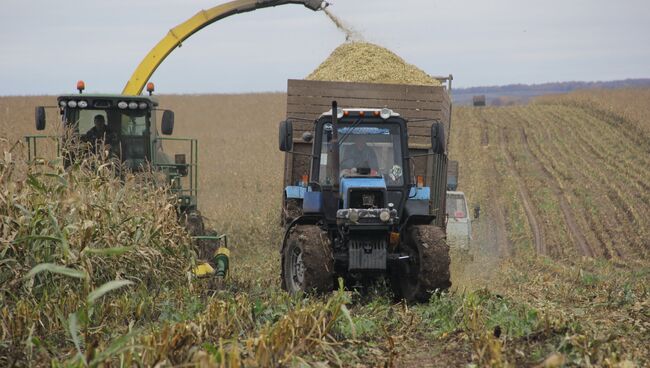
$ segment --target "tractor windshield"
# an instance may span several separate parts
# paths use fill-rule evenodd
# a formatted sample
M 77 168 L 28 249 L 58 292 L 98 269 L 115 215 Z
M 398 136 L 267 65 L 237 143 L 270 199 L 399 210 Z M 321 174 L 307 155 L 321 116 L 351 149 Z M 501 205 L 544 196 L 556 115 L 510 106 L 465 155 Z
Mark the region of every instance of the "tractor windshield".
M 148 122 L 151 112 L 147 110 L 90 109 L 67 109 L 66 114 L 66 122 L 79 136 L 82 141 L 94 144 L 98 138 L 103 138 L 113 154 L 121 158 L 132 169 L 140 168 L 149 158 L 149 126 Z
M 339 154 L 340 176 L 368 176 L 383 177 L 387 186 L 400 186 L 404 183 L 403 175 L 400 128 L 397 124 L 378 124 L 374 125 L 366 124 L 356 125 L 349 123 L 339 123 L 338 133 L 340 149 Z M 324 125 L 321 150 L 319 177 L 321 184 L 328 185 L 332 183 L 331 178 L 327 177 L 328 148 L 330 147 L 332 136 L 332 125 L 328 123 Z

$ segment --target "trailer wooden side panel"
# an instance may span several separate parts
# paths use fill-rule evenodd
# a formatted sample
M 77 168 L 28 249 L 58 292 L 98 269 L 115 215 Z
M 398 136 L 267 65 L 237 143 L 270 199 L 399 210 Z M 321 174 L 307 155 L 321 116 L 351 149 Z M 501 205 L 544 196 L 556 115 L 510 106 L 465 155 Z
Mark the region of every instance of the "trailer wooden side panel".
M 303 132 L 313 132 L 313 122 L 323 113 L 331 109 L 331 102 L 336 100 L 340 108 L 390 108 L 409 121 L 409 150 L 413 153 L 426 153 L 430 147 L 430 128 L 434 121 L 441 121 L 445 126 L 448 138 L 450 130 L 451 101 L 447 88 L 443 86 L 422 86 L 387 84 L 337 82 L 296 80 L 289 80 L 287 90 L 287 118 L 293 121 L 294 135 L 294 150 L 301 152 L 312 152 L 311 144 L 302 141 Z M 292 185 L 299 181 L 302 175 L 309 174 L 310 157 L 302 155 L 294 155 L 286 154 L 284 185 Z M 415 175 L 421 175 L 428 179 L 434 174 L 427 171 L 426 158 L 415 160 Z

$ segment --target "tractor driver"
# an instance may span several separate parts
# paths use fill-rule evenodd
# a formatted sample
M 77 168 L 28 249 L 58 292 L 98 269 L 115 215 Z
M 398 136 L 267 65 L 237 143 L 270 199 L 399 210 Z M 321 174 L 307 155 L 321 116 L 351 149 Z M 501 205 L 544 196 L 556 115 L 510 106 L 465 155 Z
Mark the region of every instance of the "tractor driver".
M 95 148 L 98 141 L 104 141 L 104 143 L 109 145 L 113 143 L 114 137 L 112 133 L 108 128 L 106 124 L 105 119 L 103 115 L 98 114 L 94 118 L 94 126 L 86 132 L 82 138 L 83 141 L 92 143 Z
M 365 169 L 371 171 L 380 169 L 379 168 L 377 157 L 374 149 L 367 144 L 368 138 L 368 134 L 352 134 L 348 137 L 353 141 L 353 145 L 348 145 L 341 151 L 341 161 L 340 168 L 346 173 L 350 172 L 355 173 L 359 171 L 359 169 Z

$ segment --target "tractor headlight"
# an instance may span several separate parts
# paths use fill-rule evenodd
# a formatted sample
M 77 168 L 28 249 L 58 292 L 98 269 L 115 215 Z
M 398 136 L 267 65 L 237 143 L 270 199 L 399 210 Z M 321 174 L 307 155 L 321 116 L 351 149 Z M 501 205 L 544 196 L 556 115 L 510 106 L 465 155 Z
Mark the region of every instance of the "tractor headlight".
M 63 108 L 67 106 L 67 102 L 62 100 L 62 101 L 59 102 L 60 107 L 64 107 Z
M 77 106 L 77 102 L 73 100 L 69 100 L 71 101 L 68 101 L 68 107 L 71 108 L 76 108 Z
M 380 112 L 380 114 L 381 118 L 385 120 L 389 118 L 391 116 L 392 112 L 391 110 L 387 108 L 383 108 Z
M 118 108 L 122 109 L 126 109 L 128 107 L 128 103 L 124 101 L 120 101 L 120 103 L 119 101 L 117 105 L 118 107 Z
M 383 222 L 388 222 L 390 219 L 390 212 L 387 210 L 382 210 L 379 215 L 380 220 Z
M 78 107 L 84 109 L 82 108 L 86 108 L 88 106 L 88 102 L 83 100 L 78 102 Z
M 138 107 L 140 108 L 138 109 L 146 109 L 148 106 L 148 104 L 144 102 L 140 102 Z
M 349 217 L 348 217 L 350 221 L 355 223 L 358 222 L 359 218 L 359 214 L 357 210 L 353 209 L 352 208 L 349 212 Z
M 138 108 L 138 103 L 136 102 L 130 102 L 128 105 L 129 109 L 130 109 L 134 110 Z

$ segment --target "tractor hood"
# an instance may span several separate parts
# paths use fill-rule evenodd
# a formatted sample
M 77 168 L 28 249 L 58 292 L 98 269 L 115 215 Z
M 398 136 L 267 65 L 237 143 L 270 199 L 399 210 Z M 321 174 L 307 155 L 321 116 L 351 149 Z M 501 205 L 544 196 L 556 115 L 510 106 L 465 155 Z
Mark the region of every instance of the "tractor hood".
M 340 181 L 340 195 L 343 200 L 343 208 L 350 208 L 350 191 L 360 191 L 365 190 L 386 192 L 386 187 L 385 180 L 381 177 L 355 176 L 350 177 L 343 177 Z

